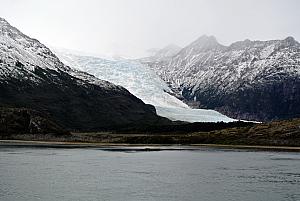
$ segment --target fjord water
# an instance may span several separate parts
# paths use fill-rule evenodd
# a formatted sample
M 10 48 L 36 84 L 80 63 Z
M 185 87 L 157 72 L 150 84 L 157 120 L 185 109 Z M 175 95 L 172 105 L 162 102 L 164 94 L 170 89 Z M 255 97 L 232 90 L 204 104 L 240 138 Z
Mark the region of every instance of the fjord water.
M 197 150 L 177 150 L 141 151 L 134 149 L 113 149 L 79 148 L 73 149 L 59 148 L 1 147 L 0 148 L 0 201 L 32 201 L 36 200 L 51 201 L 55 200 L 68 201 L 112 200 L 117 201 L 169 200 L 182 201 L 197 200 L 206 201 L 241 200 L 245 201 L 262 200 L 280 201 L 285 200 L 300 200 L 300 153 L 284 152 L 269 152 L 265 151 L 218 149 L 212 148 L 201 148 Z

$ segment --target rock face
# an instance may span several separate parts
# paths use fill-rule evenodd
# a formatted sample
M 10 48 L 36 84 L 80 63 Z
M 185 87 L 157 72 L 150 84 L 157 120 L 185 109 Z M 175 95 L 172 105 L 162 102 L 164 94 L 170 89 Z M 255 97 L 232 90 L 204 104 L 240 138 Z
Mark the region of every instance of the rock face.
M 189 103 L 197 107 L 213 109 L 217 110 L 233 118 L 262 121 L 300 117 L 300 45 L 294 38 L 290 37 L 283 40 L 259 41 L 253 41 L 247 40 L 234 43 L 229 46 L 224 46 L 218 43 L 214 36 L 203 36 L 184 48 L 177 54 L 167 60 L 157 59 L 148 60 L 142 59 L 142 61 L 150 66 L 165 81 Z
M 124 88 L 98 79 L 93 76 L 83 72 L 75 70 L 65 65 L 45 46 L 38 41 L 27 36 L 22 33 L 17 29 L 13 27 L 4 19 L 0 18 L 0 105 L 5 106 L 31 108 L 48 115 L 60 125 L 71 130 L 96 130 L 117 129 L 121 127 L 151 125 L 169 122 L 167 119 L 157 116 L 154 106 L 144 104 L 142 101 L 131 94 Z
M 28 109 L 22 108 L 8 108 L 0 107 L 0 134 L 4 135 L 17 134 L 68 134 L 65 130 L 46 117 L 45 117 L 40 113 L 36 111 Z

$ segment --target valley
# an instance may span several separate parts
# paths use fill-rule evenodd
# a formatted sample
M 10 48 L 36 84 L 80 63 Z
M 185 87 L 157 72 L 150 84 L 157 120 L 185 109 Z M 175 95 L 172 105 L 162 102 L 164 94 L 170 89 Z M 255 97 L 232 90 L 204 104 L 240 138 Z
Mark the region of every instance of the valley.
M 128 89 L 130 93 L 141 99 L 145 103 L 155 106 L 157 114 L 175 121 L 198 122 L 217 122 L 221 121 L 226 122 L 236 121 L 235 120 L 227 117 L 218 112 L 213 110 L 197 109 L 193 109 L 176 97 L 176 95 L 169 87 L 153 70 L 137 61 L 125 59 L 110 60 L 88 55 L 86 54 L 64 49 L 52 48 L 54 53 L 58 56 L 60 60 L 68 66 L 71 66 L 81 71 L 84 71 L 102 80 L 105 80 Z M 165 49 L 159 53 L 165 56 L 171 55 L 172 51 L 165 53 L 166 49 Z
M 299 80 L 299 58 L 300 44 L 289 36 L 286 40 L 263 41 L 249 41 L 237 42 L 227 47 L 219 44 L 213 36 L 203 36 L 183 49 L 173 44 L 157 51 L 153 56 L 135 60 L 121 58 L 111 59 L 97 57 L 70 50 L 54 48 L 50 49 L 38 41 L 27 36 L 1 18 L 0 53 L 1 68 L 0 73 L 0 140 L 31 140 L 94 143 L 139 144 L 204 144 L 288 146 L 299 146 L 299 127 L 298 110 L 299 88 L 297 84 Z M 255 121 L 237 121 L 242 119 Z M 266 123 L 254 122 L 260 120 Z

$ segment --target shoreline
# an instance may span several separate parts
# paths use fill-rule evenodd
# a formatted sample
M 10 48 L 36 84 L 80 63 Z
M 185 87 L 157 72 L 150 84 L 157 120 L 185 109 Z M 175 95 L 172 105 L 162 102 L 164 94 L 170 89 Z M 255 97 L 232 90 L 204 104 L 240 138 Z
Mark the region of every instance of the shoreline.
M 48 141 L 37 141 L 15 140 L 0 140 L 0 146 L 25 147 L 34 147 L 57 148 L 101 148 L 105 149 L 110 148 L 117 150 L 123 147 L 124 149 L 128 148 L 129 149 L 145 150 L 149 151 L 154 150 L 152 151 L 159 150 L 197 150 L 201 148 L 210 148 L 231 149 L 243 149 L 267 151 L 283 151 L 300 152 L 300 147 L 282 146 L 275 146 L 253 145 L 236 145 L 214 144 L 137 144 L 115 143 L 103 143 L 81 142 L 70 142 Z

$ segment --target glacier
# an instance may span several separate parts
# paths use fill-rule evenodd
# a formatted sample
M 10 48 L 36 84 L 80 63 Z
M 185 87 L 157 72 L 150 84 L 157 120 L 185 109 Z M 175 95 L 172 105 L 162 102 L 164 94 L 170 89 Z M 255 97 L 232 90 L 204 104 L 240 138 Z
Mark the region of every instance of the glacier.
M 290 36 L 284 39 L 262 41 L 256 40 L 252 41 L 248 39 L 235 42 L 227 46 L 220 44 L 214 36 L 203 35 L 188 45 L 182 48 L 180 52 L 170 57 L 151 57 L 140 59 L 139 61 L 155 71 L 158 76 L 167 83 L 174 92 L 184 97 L 180 100 L 184 100 L 195 107 L 215 109 L 233 118 L 254 121 L 269 121 L 281 119 L 287 119 L 299 117 L 300 111 L 300 43 Z
M 90 56 L 85 53 L 80 54 L 77 50 L 76 52 L 70 50 L 52 47 L 51 49 L 62 62 L 66 65 L 81 71 L 84 71 L 100 79 L 105 80 L 124 87 L 131 93 L 142 100 L 147 104 L 154 105 L 157 111 L 157 114 L 175 121 L 176 120 L 191 122 L 231 122 L 235 120 L 213 110 L 199 109 L 193 109 L 179 99 L 172 95 L 172 91 L 164 81 L 151 69 L 147 66 L 137 61 L 122 59 L 121 60 L 113 59 L 100 58 L 96 56 Z

